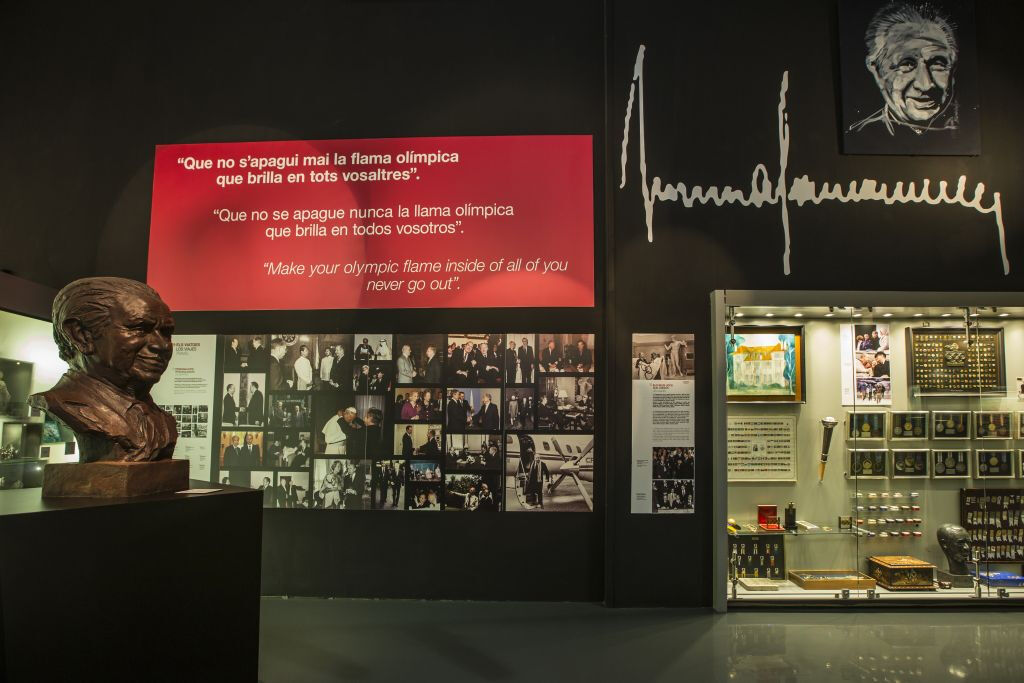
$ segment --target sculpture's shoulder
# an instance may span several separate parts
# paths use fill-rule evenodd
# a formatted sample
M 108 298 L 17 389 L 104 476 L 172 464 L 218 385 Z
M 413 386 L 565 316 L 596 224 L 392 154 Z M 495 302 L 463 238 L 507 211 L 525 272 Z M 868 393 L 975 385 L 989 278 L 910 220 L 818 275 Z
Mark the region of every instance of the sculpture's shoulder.
M 71 375 L 64 375 L 54 387 L 47 391 L 34 394 L 29 397 L 29 403 L 34 407 L 45 411 L 63 422 L 74 431 L 79 432 L 96 430 L 100 423 L 108 421 L 103 416 L 105 403 L 90 383 L 84 382 Z

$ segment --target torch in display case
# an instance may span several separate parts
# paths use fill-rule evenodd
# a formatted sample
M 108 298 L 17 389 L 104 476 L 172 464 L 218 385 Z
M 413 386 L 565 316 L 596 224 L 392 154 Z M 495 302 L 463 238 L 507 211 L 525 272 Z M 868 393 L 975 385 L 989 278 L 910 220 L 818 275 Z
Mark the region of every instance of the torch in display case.
M 825 470 L 827 463 L 833 432 L 837 424 L 837 420 L 832 417 L 824 417 L 821 422 L 823 428 L 822 439 L 822 444 L 819 465 L 819 483 L 823 481 Z

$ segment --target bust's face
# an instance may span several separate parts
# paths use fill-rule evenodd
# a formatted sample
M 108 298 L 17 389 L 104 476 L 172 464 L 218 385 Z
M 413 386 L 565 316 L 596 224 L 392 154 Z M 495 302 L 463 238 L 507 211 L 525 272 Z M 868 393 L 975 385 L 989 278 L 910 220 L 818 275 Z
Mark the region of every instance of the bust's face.
M 971 557 L 971 549 L 969 536 L 966 530 L 959 526 L 949 527 L 949 532 L 944 538 L 939 539 L 943 550 L 951 560 L 964 563 L 970 561 Z
M 117 386 L 125 387 L 131 384 L 154 385 L 166 369 L 173 352 L 172 343 L 174 321 L 168 306 L 157 297 L 131 294 L 118 295 L 111 307 L 109 323 L 98 330 L 92 330 L 93 345 L 92 353 L 87 355 L 87 370 L 100 375 Z

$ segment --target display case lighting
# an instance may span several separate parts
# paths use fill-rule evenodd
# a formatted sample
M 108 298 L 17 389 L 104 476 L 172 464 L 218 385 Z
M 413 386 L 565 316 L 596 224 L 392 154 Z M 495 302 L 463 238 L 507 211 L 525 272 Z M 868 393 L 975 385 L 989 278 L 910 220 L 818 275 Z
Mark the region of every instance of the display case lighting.
M 736 312 L 734 316 L 734 317 L 739 318 L 745 317 L 744 316 L 745 314 L 741 312 Z
M 830 311 L 823 316 L 826 317 L 833 317 L 834 315 L 834 313 Z
M 860 313 L 853 313 L 851 317 L 858 318 L 862 317 L 862 314 Z
M 913 317 L 923 317 L 924 314 L 922 312 L 918 312 L 913 314 Z
M 951 315 L 951 313 L 947 312 L 941 314 L 941 317 L 950 317 Z
M 775 314 L 770 312 L 768 312 L 763 315 L 766 317 L 774 317 Z
M 891 312 L 882 313 L 883 317 L 889 318 L 887 317 L 892 317 L 893 314 Z
M 1008 317 L 1009 315 L 1010 314 L 1006 312 L 1002 312 L 998 314 L 1000 318 L 1001 317 Z
M 799 317 L 803 317 L 804 314 L 799 312 L 795 313 L 794 312 L 794 317 L 801 318 Z

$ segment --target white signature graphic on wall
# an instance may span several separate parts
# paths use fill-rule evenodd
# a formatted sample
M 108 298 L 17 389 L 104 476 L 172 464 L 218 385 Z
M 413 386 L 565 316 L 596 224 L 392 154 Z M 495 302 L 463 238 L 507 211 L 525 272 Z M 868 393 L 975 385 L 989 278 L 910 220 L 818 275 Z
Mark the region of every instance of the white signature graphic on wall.
M 621 173 L 620 190 L 626 186 L 628 156 L 627 152 L 634 101 L 638 108 L 639 163 L 648 242 L 654 241 L 654 210 L 656 201 L 679 202 L 686 208 L 692 208 L 694 204 L 722 206 L 728 204 L 759 207 L 776 204 L 779 208 L 784 237 L 783 274 L 790 275 L 790 226 L 789 205 L 792 201 L 798 208 L 809 202 L 817 205 L 824 201 L 854 202 L 873 201 L 888 204 L 950 204 L 972 209 L 982 214 L 994 214 L 1004 274 L 1008 274 L 1010 269 L 1005 243 L 1005 233 L 999 192 L 993 192 L 987 206 L 985 183 L 975 184 L 972 198 L 966 197 L 968 179 L 964 174 L 958 178 L 954 195 L 949 195 L 949 182 L 940 179 L 934 192 L 930 179 L 907 182 L 899 181 L 892 186 L 867 178 L 844 185 L 825 181 L 819 185 L 805 174 L 788 181 L 787 176 L 790 139 L 786 97 L 789 73 L 785 71 L 782 76 L 777 113 L 778 119 L 779 163 L 777 177 L 771 178 L 765 164 L 759 163 L 753 169 L 749 191 L 729 187 L 687 185 L 682 182 L 666 183 L 657 175 L 648 183 L 644 112 L 644 82 L 643 69 L 645 46 L 641 44 L 637 54 L 625 114 L 621 158 Z

